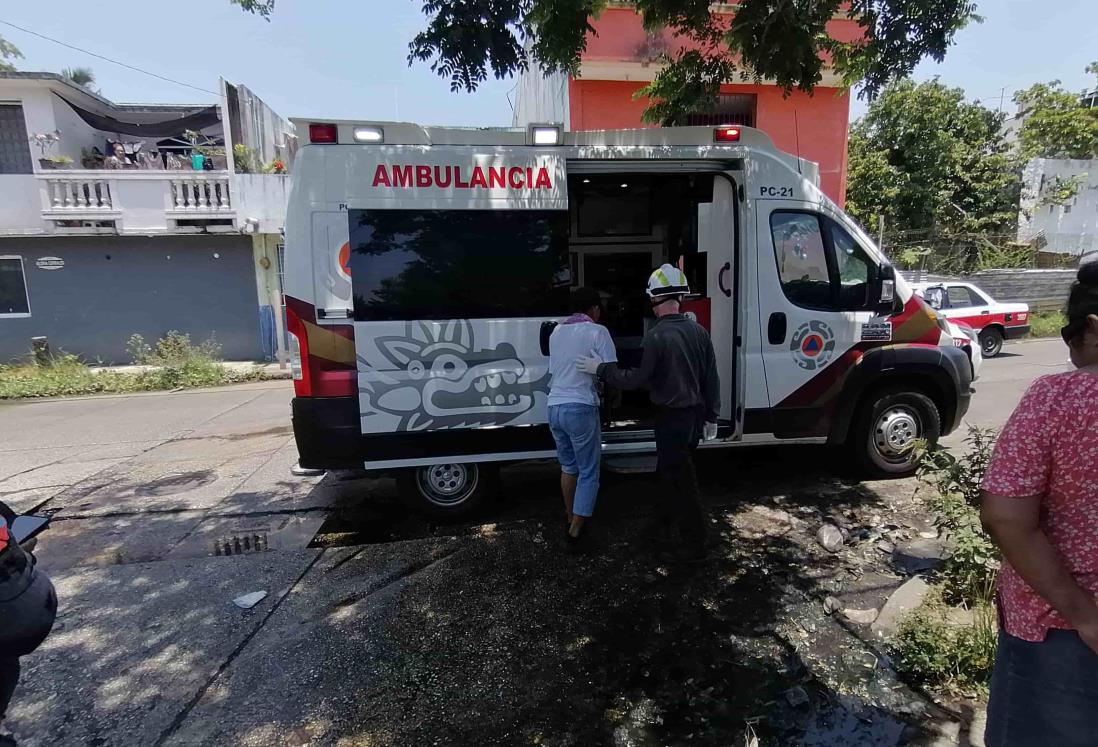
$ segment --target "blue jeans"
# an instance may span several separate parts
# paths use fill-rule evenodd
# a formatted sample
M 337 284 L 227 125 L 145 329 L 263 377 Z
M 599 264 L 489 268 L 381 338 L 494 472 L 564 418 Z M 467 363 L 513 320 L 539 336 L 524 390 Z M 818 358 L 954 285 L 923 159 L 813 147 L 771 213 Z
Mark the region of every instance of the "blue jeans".
M 601 433 L 599 411 L 597 406 L 575 403 L 566 403 L 548 407 L 549 423 L 556 446 L 562 472 L 578 477 L 573 509 L 575 516 L 590 517 L 593 513 L 600 483 Z
M 1083 642 L 1074 630 L 1050 630 L 1044 642 L 1034 643 L 1000 632 L 990 689 L 986 735 L 986 747 L 1025 747 L 1046 745 L 1050 747 L 1083 747 L 1098 744 L 1098 655 Z

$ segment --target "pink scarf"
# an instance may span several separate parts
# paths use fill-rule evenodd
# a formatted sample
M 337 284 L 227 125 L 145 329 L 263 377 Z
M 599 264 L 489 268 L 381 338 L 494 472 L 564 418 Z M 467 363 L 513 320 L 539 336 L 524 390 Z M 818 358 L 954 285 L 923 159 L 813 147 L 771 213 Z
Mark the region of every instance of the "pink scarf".
M 568 317 L 568 318 L 561 322 L 561 324 L 572 324 L 588 322 L 589 323 L 594 323 L 594 321 L 587 315 L 583 313 L 575 313 Z

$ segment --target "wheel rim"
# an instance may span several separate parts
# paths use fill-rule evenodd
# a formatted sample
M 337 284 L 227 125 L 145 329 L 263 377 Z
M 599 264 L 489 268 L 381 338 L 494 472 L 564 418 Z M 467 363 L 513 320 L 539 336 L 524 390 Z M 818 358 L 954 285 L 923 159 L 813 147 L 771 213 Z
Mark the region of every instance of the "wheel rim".
M 900 464 L 907 462 L 918 440 L 922 438 L 923 430 L 922 418 L 915 408 L 899 405 L 887 409 L 878 418 L 871 436 L 871 444 L 880 457 L 891 463 Z
M 479 477 L 476 465 L 452 464 L 446 463 L 417 468 L 416 474 L 418 487 L 425 498 L 430 502 L 441 507 L 453 507 L 466 501 L 476 488 Z
M 985 355 L 992 355 L 997 352 L 1001 343 L 994 335 L 984 335 L 982 342 L 982 350 Z

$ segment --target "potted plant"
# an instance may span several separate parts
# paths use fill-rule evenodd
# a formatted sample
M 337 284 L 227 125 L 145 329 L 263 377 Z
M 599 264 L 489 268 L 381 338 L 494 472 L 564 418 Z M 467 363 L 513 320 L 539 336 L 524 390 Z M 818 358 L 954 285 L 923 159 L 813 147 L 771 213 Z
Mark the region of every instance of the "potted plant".
M 191 164 L 194 171 L 204 170 L 207 161 L 215 167 L 225 168 L 227 164 L 224 147 L 211 145 L 209 138 L 194 130 L 186 130 L 182 136 L 192 144 Z
M 266 173 L 270 173 L 283 175 L 287 173 L 287 169 L 283 160 L 276 158 L 269 163 L 264 169 Z
M 75 161 L 71 157 L 63 155 L 59 155 L 57 156 L 51 156 L 40 160 L 40 165 L 42 165 L 48 169 L 64 169 L 72 165 Z
M 99 169 L 102 165 L 102 156 L 94 149 L 82 148 L 81 153 L 81 163 L 84 169 Z
M 64 156 L 56 157 L 49 156 L 48 152 L 52 150 L 61 139 L 61 134 L 59 130 L 54 130 L 53 132 L 45 133 L 33 133 L 29 138 L 40 150 L 39 166 L 43 169 L 54 169 L 59 168 L 57 159 L 68 158 Z M 67 162 L 72 163 L 72 159 L 70 157 Z

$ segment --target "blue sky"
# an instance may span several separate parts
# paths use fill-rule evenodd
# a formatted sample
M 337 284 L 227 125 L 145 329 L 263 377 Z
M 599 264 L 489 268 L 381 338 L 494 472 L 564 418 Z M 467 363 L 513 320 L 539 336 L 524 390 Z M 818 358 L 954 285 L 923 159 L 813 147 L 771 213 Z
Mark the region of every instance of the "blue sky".
M 423 25 L 419 0 L 279 0 L 271 23 L 245 14 L 226 0 L 191 0 L 183 5 L 155 0 L 112 0 L 102 5 L 81 0 L 55 0 L 49 3 L 10 2 L 0 9 L 0 19 L 198 87 L 216 90 L 217 75 L 248 86 L 283 115 L 376 119 L 403 119 L 437 124 L 509 126 L 512 112 L 506 96 L 515 82 L 490 80 L 477 94 L 455 94 L 422 63 L 409 69 L 405 61 L 408 42 Z M 1006 87 L 1006 110 L 1011 111 L 1010 93 L 1034 82 L 1060 78 L 1072 91 L 1093 84 L 1082 71 L 1087 63 L 1098 58 L 1098 3 L 1093 0 L 983 0 L 978 10 L 987 20 L 963 30 L 943 64 L 923 63 L 915 73 L 919 79 L 937 76 L 997 108 L 1001 89 Z M 156 80 L 0 25 L 0 34 L 20 47 L 27 59 L 16 61 L 22 70 L 56 70 L 68 66 L 90 66 L 105 96 L 116 101 L 206 102 L 211 95 Z M 863 103 L 854 103 L 853 116 L 865 111 Z

